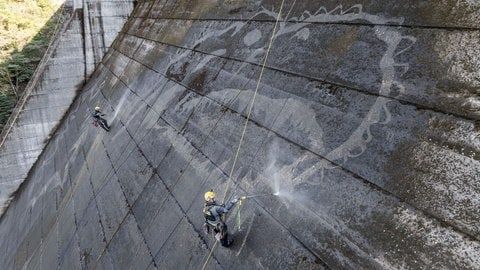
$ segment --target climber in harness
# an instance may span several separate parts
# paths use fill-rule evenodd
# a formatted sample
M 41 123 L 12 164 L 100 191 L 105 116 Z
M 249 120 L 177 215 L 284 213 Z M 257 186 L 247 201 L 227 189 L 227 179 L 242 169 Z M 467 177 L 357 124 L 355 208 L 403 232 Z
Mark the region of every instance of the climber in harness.
M 225 205 L 217 203 L 215 199 L 216 194 L 213 190 L 209 190 L 211 191 L 206 192 L 204 196 L 205 201 L 204 206 L 203 212 L 205 217 L 204 229 L 206 234 L 209 234 L 211 230 L 216 240 L 220 242 L 222 246 L 227 247 L 233 243 L 233 239 L 229 239 L 228 236 L 227 226 L 224 221 L 224 215 L 240 200 L 236 197 Z
M 101 112 L 101 108 L 97 106 L 96 108 L 95 106 L 95 110 L 92 116 L 93 116 L 94 120 L 94 125 L 97 126 L 99 125 L 108 132 L 110 130 L 110 126 L 108 125 L 107 120 L 102 117 L 102 116 L 106 115 L 105 114 Z

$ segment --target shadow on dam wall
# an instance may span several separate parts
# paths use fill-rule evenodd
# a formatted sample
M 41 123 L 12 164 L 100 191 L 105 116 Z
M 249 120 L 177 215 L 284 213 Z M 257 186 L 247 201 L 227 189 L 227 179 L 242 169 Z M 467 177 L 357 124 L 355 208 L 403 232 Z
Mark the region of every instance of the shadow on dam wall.
M 1 219 L 0 228 L 1 264 L 10 269 L 281 269 L 477 269 L 480 265 L 480 227 L 479 100 L 479 5 L 466 1 L 446 1 L 441 7 L 434 1 L 398 3 L 394 1 L 346 1 L 341 5 L 336 1 L 285 1 L 279 16 L 281 1 L 140 1 L 121 32 L 69 110 L 63 121 Z M 253 196 L 229 212 L 226 221 L 235 243 L 229 248 L 214 245 L 214 239 L 203 232 L 203 193 L 212 188 L 220 201 L 227 201 L 235 195 Z M 108 133 L 92 125 L 91 110 L 97 105 L 102 107 L 112 127 Z M 274 28 L 276 29 L 272 46 L 268 47 Z M 263 69 L 263 60 L 268 50 L 268 58 Z

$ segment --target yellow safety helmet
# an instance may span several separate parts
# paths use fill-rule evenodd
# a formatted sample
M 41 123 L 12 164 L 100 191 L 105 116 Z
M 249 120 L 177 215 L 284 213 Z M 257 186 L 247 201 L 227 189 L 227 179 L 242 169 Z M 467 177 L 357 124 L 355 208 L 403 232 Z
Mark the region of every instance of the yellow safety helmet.
M 214 190 L 209 190 L 211 191 L 206 192 L 204 196 L 205 200 L 205 201 L 209 201 L 215 198 L 216 196 L 215 192 L 212 191 Z
M 100 111 L 101 108 L 98 106 L 96 108 L 95 106 L 95 111 Z

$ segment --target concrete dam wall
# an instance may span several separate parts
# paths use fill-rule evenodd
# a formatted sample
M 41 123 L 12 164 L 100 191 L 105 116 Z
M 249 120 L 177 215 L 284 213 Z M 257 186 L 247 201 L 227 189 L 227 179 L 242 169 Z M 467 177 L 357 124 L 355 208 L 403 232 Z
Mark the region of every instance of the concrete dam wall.
M 480 265 L 480 113 L 479 3 L 472 1 L 349 1 L 158 0 L 138 2 L 133 13 L 73 103 L 0 220 L 0 264 L 7 269 L 426 269 L 478 269 Z M 225 219 L 234 245 L 224 249 L 203 231 L 203 193 L 214 188 L 220 201 L 226 201 L 237 195 L 251 196 L 231 210 Z M 92 125 L 91 111 L 96 105 L 101 106 L 112 127 L 109 133 Z

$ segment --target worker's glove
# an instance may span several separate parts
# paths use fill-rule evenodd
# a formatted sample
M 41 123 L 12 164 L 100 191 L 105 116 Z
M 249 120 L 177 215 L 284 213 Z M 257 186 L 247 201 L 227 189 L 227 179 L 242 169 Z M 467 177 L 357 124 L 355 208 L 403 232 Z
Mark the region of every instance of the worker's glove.
M 235 196 L 231 202 L 232 203 L 234 204 L 238 202 L 239 200 L 238 196 Z

